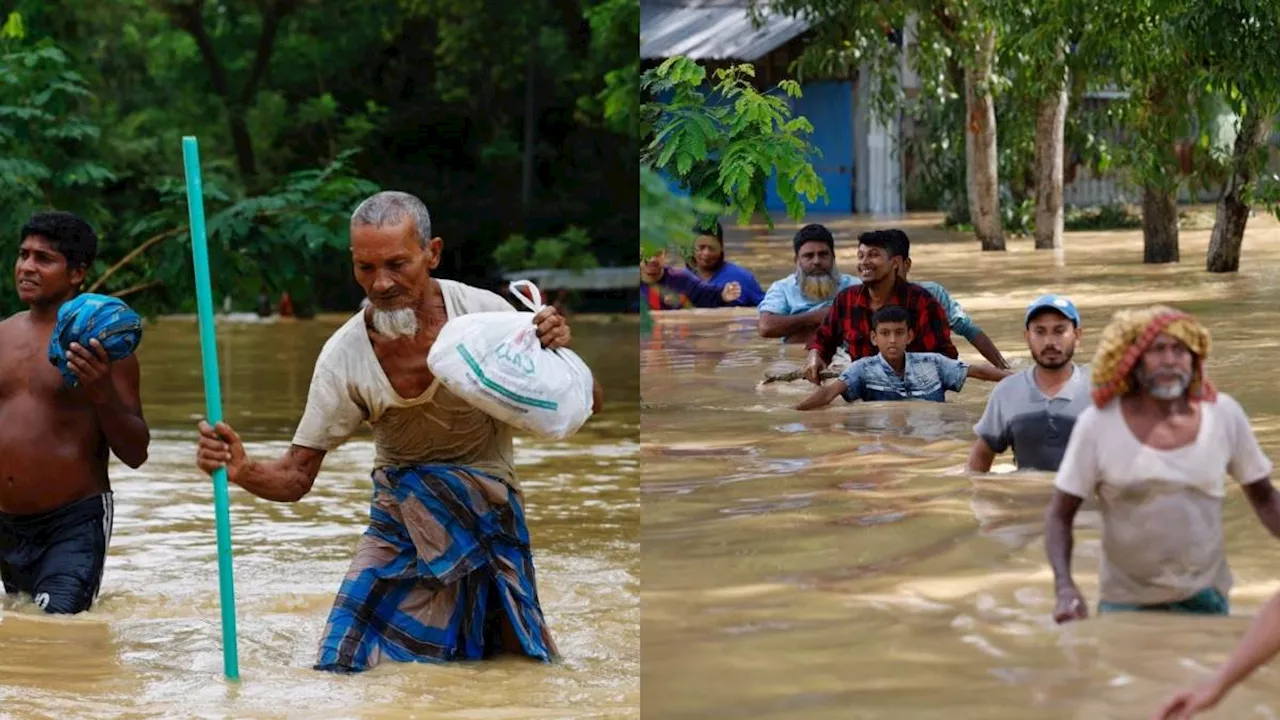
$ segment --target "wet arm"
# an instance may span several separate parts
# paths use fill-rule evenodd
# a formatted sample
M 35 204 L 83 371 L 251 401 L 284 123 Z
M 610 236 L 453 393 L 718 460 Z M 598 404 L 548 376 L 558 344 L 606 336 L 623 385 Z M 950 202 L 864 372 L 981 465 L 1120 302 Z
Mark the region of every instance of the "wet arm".
M 117 458 L 133 469 L 140 467 L 148 458 L 150 435 L 149 428 L 143 416 L 139 392 L 140 378 L 140 365 L 136 356 L 131 355 L 111 366 L 112 391 L 94 402 L 94 407 L 108 445 Z
M 1070 569 L 1073 546 L 1073 521 L 1084 499 L 1056 489 L 1046 512 L 1045 546 L 1047 555 L 1054 574 L 1056 590 L 1074 589 L 1075 585 Z
M 943 291 L 942 294 L 932 293 L 947 313 L 949 324 L 953 337 L 957 335 L 964 338 L 989 362 L 997 368 L 1009 368 L 1008 364 L 993 342 L 965 311 L 960 304 Z
M 1251 675 L 1256 669 L 1276 656 L 1280 651 L 1280 592 L 1271 598 L 1260 611 L 1257 617 L 1212 683 L 1216 695 L 1223 696 L 1236 685 Z
M 764 338 L 782 338 L 813 330 L 819 326 L 827 314 L 829 308 L 825 307 L 794 315 L 783 315 L 767 312 L 760 312 L 758 322 L 759 335 Z
M 805 411 L 817 409 L 827 406 L 847 389 L 847 384 L 841 380 L 837 380 L 831 383 L 818 388 L 795 408 L 799 411 Z
M 973 444 L 966 465 L 967 472 L 981 473 L 985 473 L 989 472 L 996 456 L 996 454 L 982 437 L 977 437 Z
M 674 269 L 668 268 L 664 273 L 660 283 L 688 297 L 695 306 L 705 308 L 718 308 L 726 305 L 722 295 L 722 289 L 714 285 L 702 281 L 690 273 Z
M 978 363 L 968 366 L 967 373 L 968 377 L 991 382 L 997 382 L 1012 374 L 1011 372 L 990 365 Z
M 273 461 L 261 462 L 246 457 L 245 463 L 231 480 L 238 485 L 259 498 L 276 502 L 298 502 L 312 489 L 326 452 L 292 444 L 285 455 Z
M 1264 477 L 1260 480 L 1243 485 L 1244 491 L 1258 518 L 1273 536 L 1280 538 L 1280 493 L 1276 492 L 1269 478 Z

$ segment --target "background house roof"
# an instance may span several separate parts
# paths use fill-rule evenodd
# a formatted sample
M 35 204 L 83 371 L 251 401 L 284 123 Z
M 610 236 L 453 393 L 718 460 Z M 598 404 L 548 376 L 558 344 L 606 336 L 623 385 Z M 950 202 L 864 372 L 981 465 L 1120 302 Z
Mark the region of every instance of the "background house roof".
M 642 59 L 660 59 L 681 55 L 697 60 L 736 60 L 753 62 L 808 30 L 810 26 L 806 20 L 766 12 L 763 26 L 756 30 L 748 14 L 748 3 L 743 0 L 641 0 L 640 53 Z

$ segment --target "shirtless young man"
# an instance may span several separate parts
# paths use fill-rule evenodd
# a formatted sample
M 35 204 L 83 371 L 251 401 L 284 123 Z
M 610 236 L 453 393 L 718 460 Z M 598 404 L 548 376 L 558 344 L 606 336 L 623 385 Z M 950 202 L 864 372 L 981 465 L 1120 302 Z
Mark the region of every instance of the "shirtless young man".
M 108 477 L 109 452 L 135 469 L 147 460 L 150 436 L 139 398 L 139 363 L 135 355 L 116 363 L 107 363 L 105 350 L 94 340 L 89 349 L 73 344 L 68 354 L 69 367 L 80 380 L 80 387 L 66 389 L 61 374 L 48 360 L 47 349 L 61 304 L 76 296 L 97 251 L 97 235 L 83 219 L 66 212 L 45 212 L 34 215 L 22 229 L 15 271 L 18 296 L 30 309 L 0 322 L 0 574 L 7 594 L 27 593 L 48 613 L 78 613 L 90 608 L 99 591 L 112 525 L 112 494 Z

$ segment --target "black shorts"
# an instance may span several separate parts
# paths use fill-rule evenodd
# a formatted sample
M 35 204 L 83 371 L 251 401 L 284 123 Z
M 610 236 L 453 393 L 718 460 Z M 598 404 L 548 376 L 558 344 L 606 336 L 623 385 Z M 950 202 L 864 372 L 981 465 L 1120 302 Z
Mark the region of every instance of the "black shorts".
M 0 576 L 7 594 L 27 593 L 32 596 L 36 604 L 48 613 L 73 614 L 88 610 L 96 599 L 99 591 L 113 523 L 113 497 L 110 492 L 90 497 L 46 513 L 31 515 L 0 514 Z

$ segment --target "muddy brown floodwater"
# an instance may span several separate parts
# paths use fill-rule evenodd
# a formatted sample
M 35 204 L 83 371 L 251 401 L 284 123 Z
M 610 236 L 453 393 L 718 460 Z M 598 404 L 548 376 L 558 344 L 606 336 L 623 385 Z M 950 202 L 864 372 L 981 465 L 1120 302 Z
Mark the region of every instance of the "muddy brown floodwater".
M 367 673 L 343 677 L 311 670 L 320 633 L 359 536 L 367 525 L 373 448 L 366 433 L 329 455 L 311 493 L 300 504 L 270 504 L 232 487 L 231 508 L 241 681 L 234 685 L 223 680 L 217 567 L 211 484 L 194 466 L 194 425 L 205 410 L 195 321 L 165 318 L 147 328 L 141 350 L 144 407 L 154 433 L 149 462 L 136 472 L 114 463 L 115 524 L 100 601 L 90 613 L 70 618 L 46 618 L 28 601 L 6 600 L 0 618 L 0 718 L 639 718 L 639 622 L 637 325 L 634 317 L 574 316 L 574 346 L 606 387 L 606 409 L 569 440 L 546 443 L 517 435 L 515 459 L 522 479 L 543 608 L 565 661 L 552 667 L 513 658 L 449 666 L 386 663 Z M 329 317 L 303 322 L 219 324 L 224 417 L 240 431 L 254 456 L 275 456 L 286 448 L 304 404 L 313 362 L 323 343 L 344 318 Z
M 1047 472 L 1012 475 L 1009 455 L 999 457 L 993 475 L 967 476 L 962 468 L 991 385 L 972 380 L 946 403 L 845 404 L 806 414 L 790 409 L 810 390 L 803 381 L 756 387 L 765 372 L 798 366 L 804 351 L 757 337 L 752 309 L 658 313 L 653 333 L 641 339 L 643 715 L 655 718 L 794 718 L 987 720 L 1147 718 L 1175 688 L 1207 678 L 1241 637 L 1261 602 L 1280 587 L 1280 545 L 1258 523 L 1236 486 L 1227 495 L 1225 525 L 1227 552 L 1236 577 L 1230 618 L 1114 614 L 1058 628 L 1052 623 L 1052 575 L 1042 549 L 1042 517 L 1053 479 Z M 912 216 L 901 222 L 831 220 L 841 268 L 855 273 L 856 232 L 878 226 L 903 226 L 913 239 L 913 278 L 943 284 L 1019 368 L 1030 364 L 1020 322 L 1027 303 L 1042 292 L 1065 292 L 1083 314 L 1084 340 L 1076 360 L 1090 362 L 1097 337 L 1115 309 L 1166 301 L 1195 313 L 1212 330 L 1214 346 L 1207 370 L 1221 389 L 1240 399 L 1266 452 L 1280 465 L 1280 302 L 1280 226 L 1260 213 L 1250 223 L 1239 274 L 1210 276 L 1203 269 L 1209 227 L 1183 228 L 1180 266 L 1142 266 L 1141 231 L 1068 233 L 1063 253 L 1033 250 L 1031 239 L 1011 239 L 1007 253 L 981 253 L 975 240 L 937 230 L 938 215 Z M 793 269 L 790 240 L 795 224 L 728 233 L 728 258 L 754 270 L 764 287 Z M 1263 669 L 1206 718 L 1280 718 L 1280 667 Z M 1098 518 L 1086 511 L 1078 521 L 1074 572 L 1093 609 L 1097 601 Z M 957 338 L 963 359 L 982 361 L 975 349 Z

